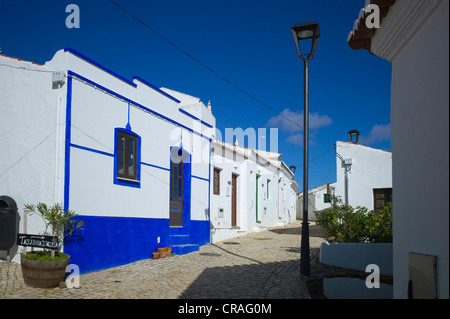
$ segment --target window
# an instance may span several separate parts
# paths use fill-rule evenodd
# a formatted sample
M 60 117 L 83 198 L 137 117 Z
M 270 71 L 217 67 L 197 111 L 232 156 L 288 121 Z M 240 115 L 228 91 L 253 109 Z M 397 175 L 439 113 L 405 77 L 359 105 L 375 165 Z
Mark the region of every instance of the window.
M 130 186 L 135 186 L 139 184 L 140 176 L 140 137 L 132 132 L 128 130 L 116 129 L 115 154 L 115 183 L 118 184 Z
M 374 205 L 374 212 L 379 213 L 384 206 L 389 202 L 392 202 L 392 188 L 385 188 L 383 189 L 373 189 Z
M 220 195 L 220 171 L 222 171 L 218 168 L 214 168 L 213 185 L 213 194 L 218 195 Z
M 331 203 L 331 195 L 329 194 L 323 194 L 324 203 Z

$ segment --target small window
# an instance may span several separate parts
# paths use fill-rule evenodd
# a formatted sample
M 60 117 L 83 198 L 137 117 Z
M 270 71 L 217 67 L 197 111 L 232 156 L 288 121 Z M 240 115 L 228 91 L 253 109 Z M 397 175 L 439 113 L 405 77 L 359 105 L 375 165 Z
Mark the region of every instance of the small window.
M 134 186 L 139 183 L 140 175 L 140 137 L 134 134 L 130 131 L 127 131 L 116 129 L 115 161 L 115 183 L 120 185 L 124 183 L 129 186 Z M 130 182 L 135 184 L 129 184 Z
M 323 194 L 324 203 L 331 203 L 331 195 L 329 194 Z
M 383 189 L 373 189 L 374 206 L 374 210 L 377 214 L 378 213 L 385 207 L 388 202 L 392 202 L 392 188 L 385 188 Z
M 220 171 L 222 171 L 218 168 L 214 168 L 213 185 L 213 193 L 216 195 L 220 195 Z

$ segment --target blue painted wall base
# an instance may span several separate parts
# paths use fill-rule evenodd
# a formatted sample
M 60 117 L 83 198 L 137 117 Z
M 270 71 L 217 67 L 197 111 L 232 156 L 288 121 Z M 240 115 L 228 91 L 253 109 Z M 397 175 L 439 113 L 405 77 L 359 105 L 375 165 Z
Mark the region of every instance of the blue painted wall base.
M 144 259 L 149 259 L 158 247 L 172 246 L 169 230 L 169 219 L 139 218 L 82 216 L 76 217 L 84 222 L 84 230 L 80 230 L 74 237 L 75 241 L 64 244 L 64 252 L 71 256 L 70 263 L 78 265 L 81 274 L 111 268 Z M 185 244 L 199 247 L 210 242 L 210 236 L 209 221 L 196 221 L 190 220 L 190 232 L 185 239 Z M 172 253 L 183 254 L 194 251 L 186 248 L 173 248 Z M 161 241 L 158 243 L 158 236 Z

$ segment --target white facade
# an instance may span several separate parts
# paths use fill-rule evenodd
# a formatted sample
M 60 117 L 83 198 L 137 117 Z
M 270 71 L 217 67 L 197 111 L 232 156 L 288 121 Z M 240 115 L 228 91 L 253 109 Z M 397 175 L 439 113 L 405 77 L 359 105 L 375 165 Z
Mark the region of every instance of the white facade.
M 336 173 L 337 183 L 336 181 L 335 195 L 341 197 L 344 204 L 347 192 L 348 204 L 354 207 L 360 206 L 366 207 L 370 210 L 374 210 L 374 190 L 381 189 L 392 189 L 392 153 L 385 151 L 347 142 L 337 141 L 336 146 Z M 347 186 L 346 183 L 346 172 L 347 174 Z
M 418 0 L 368 1 L 364 4 L 375 3 L 382 6 L 386 15 L 381 21 L 381 26 L 372 33 L 362 27 L 366 17 L 363 8 L 348 37 L 348 43 L 351 48 L 357 50 L 364 48 L 371 53 L 392 63 L 391 96 L 391 138 L 393 154 L 393 228 L 394 298 L 449 298 L 449 206 L 448 202 L 449 182 L 449 2 L 445 0 Z
M 394 298 L 407 298 L 409 275 L 408 253 L 415 253 L 436 256 L 436 294 L 438 298 L 449 298 L 449 205 L 448 201 L 449 185 L 449 2 L 444 0 L 414 0 L 402 1 L 398 0 L 390 10 L 372 41 L 372 52 L 380 57 L 392 62 L 391 107 L 391 135 L 393 154 L 393 173 L 394 203 L 393 209 L 394 279 Z
M 212 242 L 215 242 L 242 235 L 255 231 L 260 231 L 270 227 L 287 224 L 295 220 L 296 198 L 295 192 L 299 188 L 292 179 L 293 174 L 282 161 L 278 161 L 279 153 L 274 157 L 267 156 L 273 154 L 213 140 L 211 152 L 211 229 Z M 236 210 L 233 212 L 233 175 L 235 176 L 236 186 Z M 219 187 L 215 186 L 215 181 L 219 182 Z
M 128 80 L 73 49 L 67 48 L 57 52 L 52 60 L 42 65 L 0 55 L 0 193 L 11 197 L 17 202 L 19 214 L 17 232 L 25 232 L 23 205 L 43 202 L 49 204 L 60 203 L 67 209 L 74 210 L 84 222 L 84 230 L 80 231 L 82 241 L 63 246 L 82 274 L 148 258 L 160 247 L 171 246 L 174 253 L 181 254 L 196 250 L 202 245 L 273 226 L 285 225 L 295 219 L 295 193 L 298 187 L 292 179 L 293 174 L 279 158 L 280 154 L 254 150 L 219 142 L 213 139 L 216 121 L 212 113 L 211 103 L 206 106 L 199 98 L 165 88 L 160 89 L 139 77 Z M 28 216 L 26 233 L 41 235 L 45 227 L 39 216 Z M 221 192 L 214 195 L 213 177 L 214 169 L 221 169 Z M 8 254 L 18 263 L 20 247 L 14 246 Z M 235 211 L 231 205 L 233 176 L 235 176 Z M 6 258 L 7 251 L 0 251 L 0 258 Z
M 0 127 L 0 194 L 12 197 L 18 204 L 20 216 L 18 232 L 23 232 L 23 206 L 28 203 L 63 203 L 65 209 L 74 210 L 84 222 L 83 241 L 78 244 L 64 247 L 83 273 L 150 257 L 157 247 L 171 246 L 179 254 L 210 241 L 209 204 L 210 141 L 216 122 L 209 109 L 199 101 L 194 107 L 185 101 L 194 98 L 180 93 L 176 98 L 138 77 L 128 80 L 72 49 L 68 48 L 56 53 L 52 60 L 43 66 L 0 55 L 0 86 L 1 108 Z M 176 227 L 170 226 L 173 209 L 171 205 L 171 183 L 172 163 L 181 148 L 183 173 L 182 222 Z M 136 174 L 132 179 L 119 176 L 119 152 L 128 152 L 118 145 L 124 141 L 118 134 L 126 134 L 134 140 L 128 144 L 135 148 L 128 160 L 129 170 Z M 38 216 L 29 216 L 27 233 L 38 234 L 43 231 L 43 224 Z M 56 83 L 52 77 L 55 71 L 62 71 L 61 82 Z M 14 261 L 18 261 L 17 247 L 10 250 Z
M 313 188 L 308 191 L 308 204 L 309 202 L 308 211 L 308 220 L 312 221 L 316 221 L 315 211 L 321 211 L 331 207 L 331 202 L 326 201 L 326 196 L 328 195 L 332 196 L 335 195 L 336 182 L 333 183 L 323 184 Z M 303 219 L 303 191 L 297 195 L 297 210 L 296 215 L 299 220 Z
M 308 190 L 308 220 L 317 220 L 314 211 L 319 211 L 331 207 L 331 203 L 325 203 L 324 198 L 325 194 L 341 197 L 343 203 L 355 207 L 359 206 L 366 207 L 370 210 L 374 210 L 375 195 L 378 190 L 390 190 L 392 193 L 392 153 L 358 144 L 348 142 L 336 141 L 336 182 L 328 184 L 324 184 Z M 299 193 L 297 201 L 297 219 L 303 219 L 303 193 Z

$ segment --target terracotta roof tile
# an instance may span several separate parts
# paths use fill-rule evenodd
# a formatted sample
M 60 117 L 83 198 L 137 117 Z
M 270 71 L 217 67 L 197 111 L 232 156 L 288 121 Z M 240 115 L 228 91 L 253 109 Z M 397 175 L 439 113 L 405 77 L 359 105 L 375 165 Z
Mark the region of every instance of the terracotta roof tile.
M 13 57 L 3 54 L 0 53 L 0 57 L 1 56 L 17 60 L 19 61 L 28 62 L 39 66 L 43 66 L 43 64 L 39 64 L 32 61 L 29 61 L 18 58 Z
M 366 12 L 367 5 L 373 4 L 378 6 L 380 10 L 380 24 L 382 23 L 382 19 L 388 14 L 390 8 L 395 4 L 396 0 L 365 0 L 365 7 L 361 9 L 359 14 L 353 25 L 353 30 L 349 34 L 347 40 L 348 44 L 352 50 L 358 50 L 363 49 L 371 51 L 371 41 L 373 37 L 376 33 L 376 28 L 369 29 L 366 24 L 366 18 L 371 14 Z

